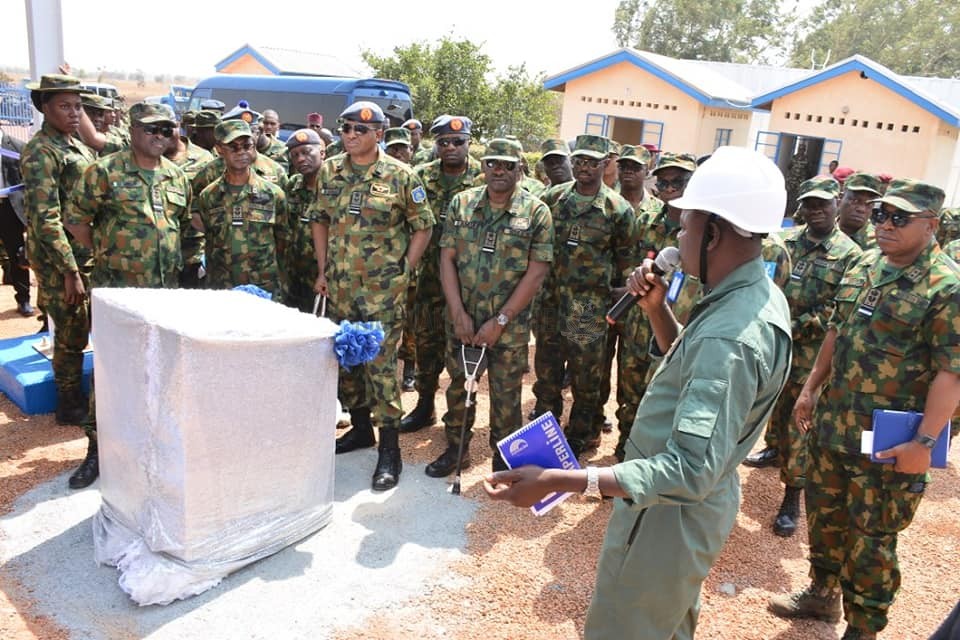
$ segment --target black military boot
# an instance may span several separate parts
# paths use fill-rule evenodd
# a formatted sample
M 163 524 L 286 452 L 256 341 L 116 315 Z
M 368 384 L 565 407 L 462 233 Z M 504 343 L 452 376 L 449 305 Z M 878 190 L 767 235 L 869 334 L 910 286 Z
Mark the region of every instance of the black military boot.
M 337 438 L 336 443 L 335 454 L 341 454 L 359 449 L 373 447 L 376 443 L 376 439 L 370 417 L 370 412 L 369 408 L 350 409 L 352 428 L 339 438 Z
M 418 431 L 423 428 L 434 425 L 436 420 L 434 405 L 434 398 L 435 392 L 428 393 L 420 393 L 416 407 L 406 416 L 402 418 L 399 428 L 400 432 L 406 433 L 410 433 Z
M 455 471 L 457 463 L 457 458 L 459 445 L 449 445 L 445 451 L 436 459 L 425 467 L 425 471 L 426 475 L 436 478 L 446 477 Z M 460 468 L 465 469 L 471 465 L 468 443 L 465 443 Z
M 80 425 L 84 424 L 87 418 L 89 402 L 80 389 L 76 388 L 71 390 L 63 391 L 58 391 L 58 398 L 55 416 L 57 424 L 64 425 Z
M 403 392 L 415 390 L 415 362 L 412 360 L 403 360 L 403 366 L 402 379 L 401 388 Z
M 372 481 L 372 490 L 377 491 L 384 491 L 395 487 L 398 483 L 402 468 L 402 461 L 398 438 L 399 432 L 396 428 L 380 429 L 379 455 Z
M 98 445 L 95 437 L 88 437 L 88 448 L 86 456 L 78 468 L 73 472 L 69 478 L 68 484 L 71 489 L 80 489 L 88 487 L 98 478 L 99 474 Z
M 785 489 L 785 494 L 778 513 L 773 524 L 773 532 L 780 537 L 789 537 L 795 534 L 800 508 L 799 502 L 803 489 L 799 487 L 793 487 L 787 486 Z
M 758 452 L 749 455 L 744 459 L 743 464 L 750 467 L 757 468 L 763 468 L 767 467 L 780 466 L 780 458 L 778 448 L 768 446 Z

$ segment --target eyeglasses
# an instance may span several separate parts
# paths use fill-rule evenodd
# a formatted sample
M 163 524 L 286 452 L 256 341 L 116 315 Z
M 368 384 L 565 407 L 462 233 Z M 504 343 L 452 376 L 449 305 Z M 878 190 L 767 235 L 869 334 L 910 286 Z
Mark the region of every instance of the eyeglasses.
M 871 220 L 874 225 L 879 225 L 883 224 L 889 219 L 895 228 L 902 228 L 908 225 L 914 219 L 930 219 L 938 217 L 933 215 L 923 215 L 907 213 L 897 210 L 890 214 L 881 207 L 875 207 L 871 215 Z
M 644 165 L 632 161 L 626 160 L 618 162 L 618 165 L 620 172 L 627 173 L 634 173 L 642 171 L 644 169 Z
M 577 156 L 571 159 L 572 165 L 575 167 L 585 167 L 593 169 L 598 167 L 601 161 L 600 159 L 593 158 L 581 156 Z
M 443 148 L 453 145 L 451 146 L 459 147 L 464 145 L 468 142 L 466 138 L 445 138 L 436 140 L 436 146 Z
M 518 163 L 514 161 L 508 161 L 496 159 L 489 159 L 484 161 L 484 167 L 489 170 L 493 170 L 498 169 L 510 172 L 514 171 Z
M 373 127 L 361 124 L 352 124 L 349 122 L 345 122 L 340 127 L 341 133 L 348 134 L 354 131 L 359 135 L 364 135 L 375 129 Z
M 665 191 L 669 189 L 680 191 L 684 188 L 688 181 L 688 177 L 682 177 L 672 180 L 658 179 L 655 184 L 658 191 Z
M 173 136 L 174 132 L 174 126 L 167 124 L 163 125 L 157 124 L 145 124 L 140 126 L 146 135 L 155 135 L 159 134 L 164 137 L 169 138 Z
M 252 150 L 254 147 L 254 143 L 250 142 L 245 143 L 224 144 L 223 146 L 230 151 L 234 153 L 240 153 Z

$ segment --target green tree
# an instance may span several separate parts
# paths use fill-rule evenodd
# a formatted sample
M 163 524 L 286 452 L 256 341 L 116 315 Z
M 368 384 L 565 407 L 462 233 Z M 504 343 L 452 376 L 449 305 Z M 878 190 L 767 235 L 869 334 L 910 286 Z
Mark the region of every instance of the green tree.
M 612 28 L 619 46 L 628 46 L 676 58 L 747 63 L 772 63 L 785 53 L 784 43 L 792 20 L 787 7 L 796 0 L 790 0 L 782 6 L 780 0 L 621 0 L 616 9 Z
M 426 125 L 442 113 L 469 116 L 474 123 L 473 134 L 476 139 L 506 134 L 516 135 L 527 148 L 532 148 L 555 131 L 559 118 L 559 104 L 556 97 L 543 89 L 543 77 L 530 77 L 524 65 L 510 68 L 505 74 L 495 77 L 491 59 L 482 50 L 482 45 L 446 36 L 434 43 L 420 42 L 394 48 L 391 55 L 381 56 L 369 51 L 363 51 L 363 58 L 377 76 L 402 81 L 410 86 L 415 112 Z
M 825 66 L 855 54 L 864 55 L 904 75 L 960 77 L 960 41 L 956 38 L 960 30 L 960 3 L 936 0 L 824 0 L 799 27 L 804 36 L 791 51 L 791 63 L 798 66 Z

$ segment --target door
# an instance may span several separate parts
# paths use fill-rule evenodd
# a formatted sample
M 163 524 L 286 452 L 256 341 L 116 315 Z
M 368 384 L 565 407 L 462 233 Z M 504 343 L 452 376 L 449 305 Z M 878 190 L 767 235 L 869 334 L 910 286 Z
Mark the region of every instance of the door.
M 828 139 L 824 139 L 821 153 L 818 173 L 822 175 L 829 175 L 829 166 L 830 162 L 835 160 L 839 163 L 839 159 L 843 145 L 842 140 Z
M 659 121 L 644 120 L 640 144 L 655 144 L 657 149 L 662 149 L 664 123 Z
M 758 131 L 755 150 L 762 153 L 776 163 L 778 159 L 781 140 L 781 134 L 777 132 L 763 131 Z

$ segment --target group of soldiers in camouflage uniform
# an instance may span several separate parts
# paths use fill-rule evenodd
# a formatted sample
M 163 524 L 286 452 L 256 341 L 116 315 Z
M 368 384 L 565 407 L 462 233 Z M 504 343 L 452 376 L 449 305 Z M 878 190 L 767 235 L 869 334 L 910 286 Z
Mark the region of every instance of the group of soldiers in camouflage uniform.
M 658 152 L 592 135 L 578 136 L 572 150 L 564 140 L 546 140 L 540 148 L 543 182 L 526 175 L 522 148 L 514 138 L 490 139 L 480 160 L 470 155 L 472 121 L 466 116 L 442 115 L 431 124 L 432 146 L 421 145 L 423 125 L 414 119 L 392 128 L 376 103 L 356 102 L 340 114 L 340 139 L 333 142 L 320 122 L 293 133 L 284 145 L 276 137 L 279 115 L 242 104 L 228 112 L 212 108 L 188 114 L 181 131 L 174 113 L 162 105 L 135 104 L 129 110 L 129 129 L 111 123 L 111 105 L 85 93 L 76 78 L 50 75 L 30 87 L 45 124 L 22 151 L 29 257 L 39 283 L 39 304 L 55 328 L 54 364 L 59 422 L 87 425 L 88 456 L 70 479 L 71 488 L 87 486 L 98 477 L 95 413 L 80 389 L 83 351 L 91 325 L 87 289 L 99 286 L 178 287 L 257 285 L 290 306 L 310 312 L 316 293 L 327 297 L 331 320 L 380 321 L 386 338 L 375 360 L 340 374 L 339 398 L 349 409 L 352 427 L 336 441 L 337 454 L 378 445 L 372 487 L 383 491 L 397 485 L 402 469 L 399 436 L 433 425 L 442 369 L 450 374 L 444 423 L 448 447 L 425 471 L 434 478 L 471 465 L 469 441 L 473 410 L 467 411 L 461 345 L 486 346 L 491 396 L 490 437 L 493 471 L 506 468 L 493 445 L 521 425 L 521 378 L 528 365 L 528 336 L 536 336 L 534 411 L 563 415 L 564 374 L 569 376 L 573 402 L 564 432 L 578 458 L 599 444 L 614 357 L 617 364 L 617 459 L 621 461 L 638 406 L 658 361 L 649 320 L 637 305 L 610 326 L 604 312 L 619 298 L 634 267 L 677 241 L 681 211 L 670 203 L 682 196 L 699 163 L 692 155 Z M 766 447 L 744 461 L 753 466 L 778 466 L 786 489 L 773 531 L 787 537 L 797 529 L 800 495 L 805 495 L 813 581 L 807 590 L 770 603 L 777 615 L 839 619 L 842 598 L 850 639 L 875 637 L 897 590 L 896 533 L 909 524 L 927 484 L 928 438 L 893 449 L 896 465 L 877 465 L 859 455 L 859 441 L 874 408 L 925 411 L 920 436 L 934 436 L 955 410 L 960 397 L 959 214 L 941 211 L 943 190 L 928 184 L 856 173 L 842 186 L 830 177 L 816 176 L 798 186 L 797 203 L 803 225 L 764 238 L 762 252 L 767 274 L 786 294 L 793 320 L 793 370 L 768 425 Z M 680 267 L 667 273 L 669 309 L 682 325 L 707 291 Z M 406 417 L 401 413 L 398 353 L 404 362 L 404 382 L 417 390 L 418 402 Z M 644 186 L 651 172 L 657 195 Z

